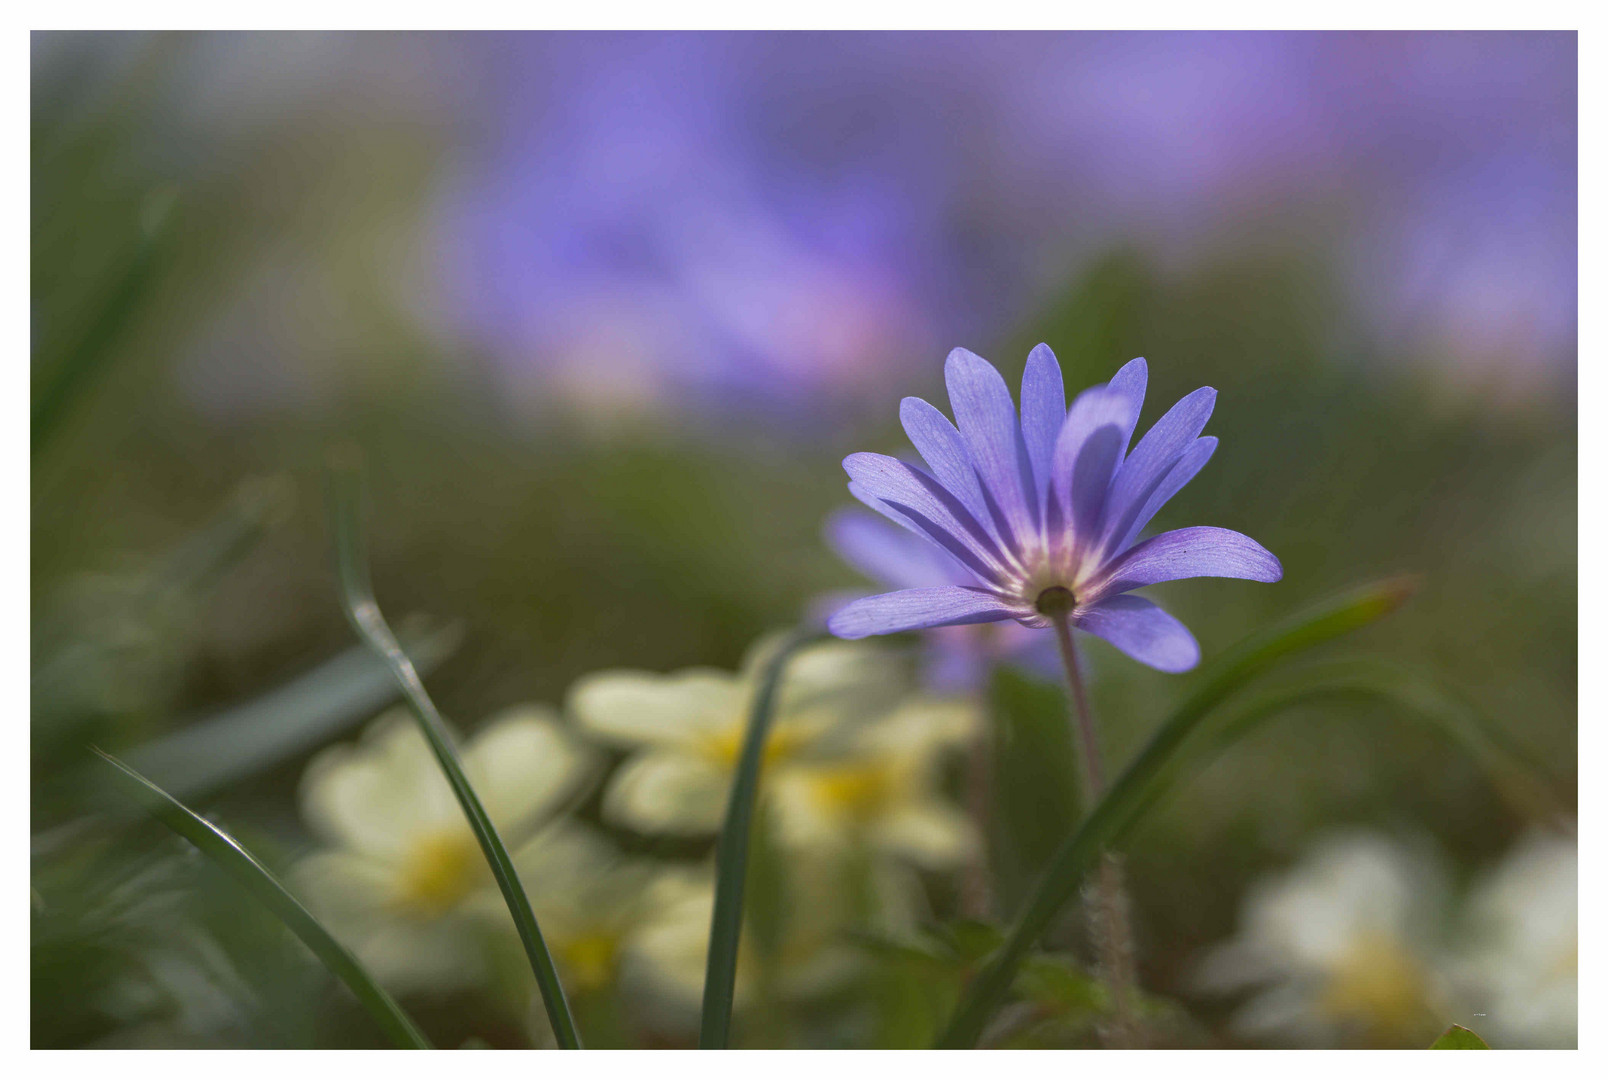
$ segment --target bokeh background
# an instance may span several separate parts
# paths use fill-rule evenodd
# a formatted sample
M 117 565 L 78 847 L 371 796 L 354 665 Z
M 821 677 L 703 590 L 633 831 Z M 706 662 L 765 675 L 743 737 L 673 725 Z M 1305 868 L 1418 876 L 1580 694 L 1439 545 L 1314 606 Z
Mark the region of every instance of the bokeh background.
M 964 344 L 1018 379 L 1029 347 L 1047 341 L 1078 388 L 1142 354 L 1153 373 L 1143 425 L 1195 386 L 1218 388 L 1216 460 L 1162 515 L 1162 526 L 1211 523 L 1249 532 L 1284 560 L 1281 585 L 1188 581 L 1155 590 L 1213 656 L 1261 624 L 1356 581 L 1410 571 L 1421 585 L 1409 607 L 1346 646 L 1410 665 L 1471 701 L 1548 773 L 1560 804 L 1573 807 L 1576 760 L 1576 42 L 1573 34 L 43 34 L 32 37 L 34 1045 L 365 1045 L 375 1037 L 360 1013 L 264 915 L 160 835 L 100 845 L 85 820 L 105 785 L 83 761 L 86 743 L 136 756 L 155 739 L 253 701 L 352 649 L 335 586 L 323 474 L 331 454 L 358 447 L 368 463 L 377 592 L 432 650 L 428 684 L 444 711 L 467 728 L 514 702 L 560 703 L 576 678 L 602 668 L 734 667 L 760 634 L 796 622 L 822 592 L 864 585 L 821 541 L 822 520 L 848 499 L 838 461 L 853 450 L 901 451 L 897 401 L 909 393 L 940 401 L 942 356 Z M 1235 934 L 1246 890 L 1338 827 L 1363 828 L 1430 850 L 1451 882 L 1473 880 L 1538 824 L 1472 760 L 1383 705 L 1304 708 L 1238 746 L 1150 820 L 1128 857 L 1146 986 L 1188 1006 L 1187 1045 L 1255 1045 L 1193 976 L 1205 951 Z M 314 708 L 326 727 L 195 798 L 283 866 L 308 845 L 296 793 L 308 756 L 379 712 L 383 691 Z M 1144 670 L 1095 642 L 1089 656 L 1111 756 L 1130 754 L 1192 679 Z M 441 1041 L 530 1045 L 527 1022 L 459 992 L 413 1002 Z

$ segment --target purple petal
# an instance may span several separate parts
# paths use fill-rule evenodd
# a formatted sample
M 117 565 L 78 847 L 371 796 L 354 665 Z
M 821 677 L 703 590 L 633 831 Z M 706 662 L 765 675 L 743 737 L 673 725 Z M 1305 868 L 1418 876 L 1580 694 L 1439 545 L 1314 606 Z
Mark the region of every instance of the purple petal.
M 981 589 L 959 586 L 945 586 L 900 591 L 863 598 L 838 611 L 829 619 L 828 628 L 837 637 L 849 639 L 942 626 L 961 625 L 1000 621 L 1022 614 L 1005 605 L 998 597 Z
M 971 582 L 971 574 L 929 541 L 870 514 L 852 509 L 841 509 L 830 516 L 824 529 L 827 542 L 842 559 L 866 577 L 891 588 L 913 588 Z
M 1210 416 L 1215 402 L 1216 390 L 1204 386 L 1181 399 L 1150 429 L 1119 468 L 1107 500 L 1106 523 L 1103 535 L 1108 551 L 1121 550 L 1113 541 L 1119 537 L 1131 536 L 1137 532 L 1132 523 L 1153 493 L 1162 483 L 1173 466 L 1199 435 Z
M 855 453 L 844 459 L 843 466 L 850 477 L 849 492 L 900 524 L 940 545 L 986 583 L 999 580 L 1003 572 L 1002 561 L 987 534 L 963 506 L 933 478 L 914 466 L 881 454 Z
M 907 397 L 901 401 L 900 415 L 904 430 L 938 481 L 959 500 L 979 523 L 988 524 L 990 517 L 976 471 L 960 434 L 940 410 L 921 398 Z
M 1103 566 L 1080 594 L 1094 600 L 1151 584 L 1196 577 L 1222 577 L 1274 582 L 1282 578 L 1282 568 L 1278 560 L 1257 542 L 1238 532 L 1221 528 L 1197 526 L 1164 533 L 1138 544 Z
M 1182 672 L 1195 666 L 1199 659 L 1199 647 L 1189 630 L 1174 617 L 1150 601 L 1137 596 L 1119 594 L 1079 610 L 1074 623 L 1081 629 L 1102 638 L 1135 660 L 1165 672 Z
M 970 351 L 957 348 L 950 353 L 945 364 L 946 383 L 957 427 L 995 510 L 1005 544 L 1013 549 L 1032 533 L 1037 508 L 1029 509 L 1023 472 L 1032 473 L 1021 437 L 1015 406 L 1004 380 L 991 364 Z
M 1166 503 L 1194 478 L 1210 459 L 1218 444 L 1217 437 L 1208 436 L 1197 439 L 1183 454 L 1148 498 L 1125 532 L 1110 546 L 1113 551 L 1124 551 Z
M 1055 444 L 1066 415 L 1066 402 L 1062 373 L 1052 350 L 1042 342 L 1030 352 L 1023 376 L 1021 398 L 1021 426 L 1023 439 L 1033 471 L 1033 489 L 1042 516 L 1050 488 L 1051 465 Z
M 1148 380 L 1148 370 L 1145 358 L 1139 357 L 1132 360 L 1121 368 L 1107 384 L 1109 389 L 1128 399 L 1131 405 L 1131 419 L 1126 423 L 1121 440 L 1122 451 L 1126 453 L 1143 406 Z
M 1081 545 L 1085 539 L 1094 535 L 1093 528 L 1107 499 L 1108 487 L 1120 460 L 1122 427 L 1131 409 L 1131 399 L 1120 392 L 1101 385 L 1085 391 L 1075 399 L 1058 434 L 1052 466 L 1056 503 L 1072 530 L 1074 541 Z

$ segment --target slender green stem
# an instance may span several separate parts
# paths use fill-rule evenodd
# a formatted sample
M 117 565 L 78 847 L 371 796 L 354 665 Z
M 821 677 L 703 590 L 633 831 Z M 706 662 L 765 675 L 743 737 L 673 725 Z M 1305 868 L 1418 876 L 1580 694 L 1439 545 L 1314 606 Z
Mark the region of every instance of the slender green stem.
M 1109 988 L 1113 1006 L 1111 1022 L 1100 1032 L 1107 1046 L 1130 1047 L 1139 1041 L 1133 1018 L 1132 991 L 1137 981 L 1134 969 L 1134 951 L 1127 898 L 1121 867 L 1115 856 L 1107 851 L 1101 858 L 1099 872 L 1087 902 L 1089 931 L 1102 975 Z M 1106 790 L 1104 765 L 1098 735 L 1082 675 L 1068 610 L 1061 608 L 1052 617 L 1067 681 L 1073 722 L 1079 734 L 1085 778 L 1084 797 L 1088 805 L 1098 804 Z
M 1003 945 L 968 986 L 938 1041 L 939 1047 L 962 1048 L 974 1046 L 988 1020 L 1004 1000 L 1028 951 L 1071 897 L 1102 852 L 1132 826 L 1151 797 L 1153 786 L 1182 744 L 1206 715 L 1238 688 L 1283 657 L 1318 645 L 1373 622 L 1394 610 L 1414 591 L 1410 579 L 1394 579 L 1372 584 L 1305 611 L 1276 626 L 1248 638 L 1210 667 L 1203 684 L 1171 715 L 1053 858 Z
M 358 634 L 387 663 L 469 822 L 505 900 L 534 973 L 555 1038 L 562 1049 L 579 1049 L 583 1046 L 555 966 L 506 846 L 465 773 L 450 730 L 428 695 L 413 664 L 401 648 L 374 599 L 360 531 L 360 480 L 356 464 L 339 464 L 332 473 L 338 565 L 346 616 Z
M 222 829 L 205 820 L 134 769 L 114 757 L 95 748 L 94 753 L 118 770 L 133 795 L 158 819 L 189 842 L 234 878 L 285 924 L 354 995 L 397 1046 L 410 1049 L 432 1049 L 432 1044 L 391 996 L 372 977 L 358 960 L 317 921 L 244 846 Z
M 760 671 L 716 853 L 716 883 L 703 997 L 699 1045 L 701 1049 L 726 1049 L 729 1043 L 752 824 L 765 745 L 773 720 L 780 682 L 787 661 L 800 649 L 826 636 L 817 631 L 798 629 L 788 635 Z
M 1052 624 L 1056 632 L 1063 668 L 1067 679 L 1073 724 L 1078 732 L 1085 779 L 1084 801 L 1088 806 L 1097 803 L 1104 794 L 1106 787 L 1102 754 L 1083 679 L 1072 631 L 1069 612 L 1062 610 L 1052 616 Z

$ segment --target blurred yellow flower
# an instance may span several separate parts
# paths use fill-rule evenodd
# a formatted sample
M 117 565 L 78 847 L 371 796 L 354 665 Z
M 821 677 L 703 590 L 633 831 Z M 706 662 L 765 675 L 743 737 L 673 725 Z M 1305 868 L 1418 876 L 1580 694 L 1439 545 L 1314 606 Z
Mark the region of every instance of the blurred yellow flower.
M 735 1006 L 740 1010 L 820 995 L 839 987 L 863 967 L 865 955 L 848 934 L 852 929 L 873 927 L 890 933 L 913 926 L 909 884 L 895 867 L 870 875 L 868 897 L 860 895 L 851 871 L 839 861 L 806 856 L 787 861 L 780 923 L 768 943 L 749 919 L 739 951 Z M 695 1026 L 703 992 L 714 890 L 713 865 L 706 866 L 665 873 L 652 890 L 652 915 L 633 938 L 626 972 L 642 1013 L 649 1022 L 671 1028 Z
M 572 994 L 582 994 L 612 986 L 638 927 L 651 912 L 657 883 L 665 872 L 650 862 L 623 856 L 602 837 L 580 825 L 559 821 L 539 831 L 512 854 L 566 988 Z
M 303 817 L 324 846 L 303 858 L 292 871 L 293 883 L 313 911 L 385 982 L 400 989 L 437 988 L 475 982 L 483 976 L 487 936 L 509 920 L 478 844 L 426 741 L 406 713 L 395 711 L 373 722 L 357 744 L 333 746 L 317 756 L 304 773 L 300 792 Z M 492 719 L 463 748 L 464 769 L 509 846 L 532 834 L 593 773 L 593 754 L 564 728 L 550 709 L 523 706 Z
M 1245 1037 L 1309 1045 L 1426 1046 L 1443 1025 L 1444 999 L 1438 950 L 1444 892 L 1433 859 L 1372 833 L 1336 835 L 1320 843 L 1290 871 L 1254 886 L 1244 904 L 1238 937 L 1209 954 L 1199 976 L 1203 988 L 1222 992 L 1256 987 L 1254 996 L 1234 1015 L 1233 1028 Z
M 776 771 L 772 785 L 772 802 L 779 842 L 792 848 L 857 850 L 901 858 L 927 869 L 944 869 L 961 865 L 974 855 L 980 841 L 970 820 L 942 795 L 940 770 L 943 752 L 971 740 L 981 718 L 971 703 L 913 699 L 887 715 L 869 720 L 814 746 L 814 753 Z
M 973 705 L 908 697 L 909 674 L 887 651 L 863 644 L 834 642 L 804 650 L 788 665 L 765 755 L 764 797 L 773 810 L 777 839 L 792 848 L 866 848 L 937 868 L 959 864 L 976 846 L 970 823 L 941 797 L 939 768 L 944 750 L 968 739 L 979 721 Z M 580 729 L 633 753 L 612 778 L 604 797 L 603 811 L 612 822 L 646 833 L 704 834 L 719 829 L 756 685 L 756 671 L 777 640 L 769 637 L 752 649 L 740 673 L 696 668 L 668 675 L 629 671 L 601 671 L 580 680 L 571 691 L 568 705 Z

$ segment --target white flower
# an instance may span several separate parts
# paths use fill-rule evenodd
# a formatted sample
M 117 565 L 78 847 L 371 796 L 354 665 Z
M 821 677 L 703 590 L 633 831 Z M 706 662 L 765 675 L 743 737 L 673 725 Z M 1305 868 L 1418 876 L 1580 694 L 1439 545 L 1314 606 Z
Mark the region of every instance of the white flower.
M 1458 981 L 1476 1013 L 1466 1022 L 1496 1047 L 1573 1047 L 1577 1044 L 1578 896 L 1577 844 L 1575 837 L 1536 832 L 1523 840 L 1478 884 L 1469 902 L 1466 934 L 1474 944 L 1457 969 Z
M 1336 835 L 1318 845 L 1290 871 L 1254 886 L 1244 903 L 1239 936 L 1210 953 L 1199 975 L 1203 988 L 1221 991 L 1257 987 L 1257 993 L 1236 1014 L 1232 1027 L 1246 1037 L 1308 1044 L 1427 1045 L 1441 1027 L 1436 945 L 1444 895 L 1433 858 L 1369 833 Z
M 487 936 L 510 922 L 475 837 L 424 737 L 406 714 L 396 710 L 371 724 L 358 744 L 333 746 L 313 759 L 302 779 L 301 800 L 304 819 L 324 846 L 300 861 L 293 871 L 293 881 L 311 909 L 383 981 L 399 989 L 438 988 L 475 982 L 484 977 Z M 504 839 L 511 847 L 533 832 L 592 772 L 590 755 L 546 708 L 528 707 L 501 714 L 477 733 L 462 751 L 465 772 Z

